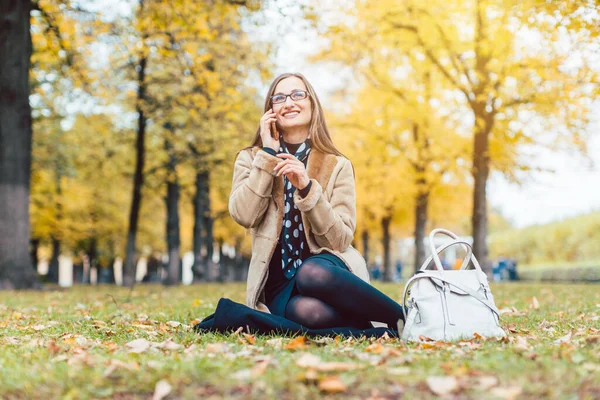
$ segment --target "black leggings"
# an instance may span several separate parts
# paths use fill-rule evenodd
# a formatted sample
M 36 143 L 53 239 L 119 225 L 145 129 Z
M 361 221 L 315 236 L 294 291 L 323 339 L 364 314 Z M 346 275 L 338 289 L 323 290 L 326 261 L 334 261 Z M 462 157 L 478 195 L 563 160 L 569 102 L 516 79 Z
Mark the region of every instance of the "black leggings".
M 306 259 L 296 273 L 296 288 L 299 294 L 292 297 L 287 304 L 285 312 L 285 317 L 311 329 L 316 329 L 345 326 L 351 326 L 363 329 L 369 327 L 369 321 L 376 321 L 385 323 L 392 329 L 396 329 L 398 320 L 403 318 L 402 306 L 374 287 L 359 278 L 349 271 L 336 266 L 333 262 L 322 258 Z

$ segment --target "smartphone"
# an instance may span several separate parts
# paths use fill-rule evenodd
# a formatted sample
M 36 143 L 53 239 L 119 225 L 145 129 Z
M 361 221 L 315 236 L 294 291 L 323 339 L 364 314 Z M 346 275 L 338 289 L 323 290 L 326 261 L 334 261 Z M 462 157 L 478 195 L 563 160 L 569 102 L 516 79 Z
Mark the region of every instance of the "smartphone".
M 276 122 L 272 122 L 272 125 L 271 134 L 273 138 L 273 139 L 278 140 L 279 137 L 278 132 L 276 126 Z

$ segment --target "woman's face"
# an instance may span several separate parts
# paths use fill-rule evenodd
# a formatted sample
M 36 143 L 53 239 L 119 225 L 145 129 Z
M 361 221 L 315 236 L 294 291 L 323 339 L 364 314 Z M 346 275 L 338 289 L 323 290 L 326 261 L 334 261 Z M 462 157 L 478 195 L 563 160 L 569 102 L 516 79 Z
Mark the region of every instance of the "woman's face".
M 289 128 L 306 127 L 310 124 L 312 109 L 310 100 L 308 96 L 301 100 L 294 100 L 289 96 L 287 96 L 284 103 L 272 104 L 273 111 L 275 112 L 278 124 L 284 131 Z M 284 79 L 279 82 L 276 87 L 273 95 L 281 94 L 285 95 L 289 95 L 298 90 L 307 91 L 305 84 L 301 79 L 293 76 Z

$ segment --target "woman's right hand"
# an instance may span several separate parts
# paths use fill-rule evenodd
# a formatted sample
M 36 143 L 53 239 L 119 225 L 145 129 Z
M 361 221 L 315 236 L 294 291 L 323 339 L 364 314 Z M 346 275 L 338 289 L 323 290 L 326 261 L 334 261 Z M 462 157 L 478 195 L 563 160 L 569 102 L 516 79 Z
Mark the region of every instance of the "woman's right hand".
M 279 151 L 280 145 L 279 140 L 279 136 L 277 132 L 275 127 L 276 119 L 275 114 L 272 109 L 269 109 L 262 117 L 260 121 L 260 134 L 262 141 L 263 147 L 268 147 L 274 149 L 275 151 Z

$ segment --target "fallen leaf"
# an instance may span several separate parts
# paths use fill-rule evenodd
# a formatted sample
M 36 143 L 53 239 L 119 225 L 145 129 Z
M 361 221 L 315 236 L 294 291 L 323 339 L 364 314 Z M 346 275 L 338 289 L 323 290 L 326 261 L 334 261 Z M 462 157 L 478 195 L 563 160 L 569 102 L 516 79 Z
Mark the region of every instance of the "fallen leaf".
M 120 360 L 112 359 L 114 360 L 111 360 L 109 365 L 105 371 L 103 375 L 104 377 L 108 377 L 118 369 L 121 368 L 126 369 L 130 371 L 137 369 L 139 366 L 136 362 L 131 362 L 127 363 Z
M 303 336 L 299 336 L 291 341 L 283 347 L 287 350 L 298 350 L 307 348 L 306 343 L 306 338 Z
M 572 334 L 570 331 L 568 334 L 554 341 L 555 345 L 556 344 L 570 343 Z
M 338 376 L 332 376 L 331 377 L 327 377 L 321 380 L 318 385 L 318 389 L 325 392 L 330 393 L 338 393 L 343 392 L 347 390 L 347 387 Z
M 237 336 L 243 331 L 243 327 L 240 326 L 235 332 L 232 332 L 230 336 Z
M 303 368 L 313 368 L 317 366 L 321 363 L 321 358 L 315 355 L 308 353 L 303 353 L 296 361 L 296 365 Z
M 80 365 L 94 366 L 94 362 L 87 352 L 82 352 L 73 356 L 68 359 L 67 364 L 71 366 Z
M 46 346 L 48 350 L 51 354 L 55 354 L 60 351 L 60 347 L 58 346 L 54 340 L 51 340 L 46 343 Z
M 522 388 L 517 386 L 510 386 L 508 387 L 498 387 L 491 389 L 490 394 L 494 397 L 499 397 L 506 400 L 510 400 L 514 399 L 519 396 L 522 392 Z
M 173 340 L 169 338 L 161 343 L 160 343 L 155 347 L 165 350 L 178 350 L 183 348 L 184 346 L 174 342 Z
M 600 341 L 600 335 L 592 335 L 594 336 L 590 336 L 585 339 L 586 343 L 590 344 L 599 343 Z
M 152 400 L 161 400 L 163 399 L 171 393 L 172 387 L 165 379 L 158 381 L 155 387 L 155 390 L 153 395 Z
M 36 331 L 40 331 L 46 328 L 46 326 L 44 325 L 33 325 L 31 328 Z
M 492 376 L 479 376 L 477 380 L 477 388 L 482 391 L 486 391 L 495 386 L 498 385 L 498 380 L 496 377 Z
M 266 344 L 275 348 L 279 350 L 283 348 L 283 338 L 274 338 L 266 341 Z
M 379 354 L 383 351 L 384 347 L 381 343 L 377 342 L 376 342 L 372 344 L 365 349 L 366 352 L 370 352 L 374 354 Z
M 221 353 L 226 352 L 230 349 L 229 348 L 228 344 L 224 343 L 210 343 L 206 345 L 205 350 L 206 352 L 211 353 Z
M 540 306 L 539 302 L 535 296 L 532 299 L 532 308 L 535 309 L 539 309 L 540 307 Z
M 252 345 L 255 344 L 256 340 L 256 339 L 254 335 L 246 334 L 248 333 L 243 333 L 243 337 L 245 338 L 248 343 Z
M 411 371 L 410 368 L 406 367 L 394 367 L 392 368 L 388 368 L 386 372 L 392 375 L 409 375 Z
M 273 357 L 269 356 L 264 359 L 257 362 L 257 363 L 251 370 L 251 378 L 255 378 L 265 373 Z
M 232 374 L 232 377 L 237 380 L 244 381 L 249 381 L 252 377 L 252 370 L 248 368 L 248 369 L 239 370 Z
M 429 389 L 435 394 L 439 396 L 443 396 L 450 393 L 455 392 L 458 388 L 458 382 L 456 378 L 452 376 L 431 376 L 426 379 L 426 383 Z
M 145 364 L 149 367 L 156 370 L 160 369 L 162 367 L 163 363 L 160 362 L 155 360 L 150 360 Z
M 146 351 L 150 348 L 151 344 L 148 340 L 144 339 L 136 339 L 134 340 L 129 342 L 125 345 L 129 348 L 129 353 L 142 353 Z
M 517 336 L 515 340 L 516 345 L 515 346 L 516 349 L 521 350 L 528 351 L 526 350 L 531 350 L 532 347 L 528 344 L 527 339 L 521 336 Z
M 181 322 L 175 321 L 168 321 L 166 324 L 172 327 L 178 327 L 183 324 L 179 323 Z
M 346 371 L 354 370 L 362 367 L 360 364 L 343 362 L 323 362 L 320 357 L 309 353 L 305 353 L 296 361 L 296 365 L 303 368 L 310 368 L 317 371 L 323 372 Z

